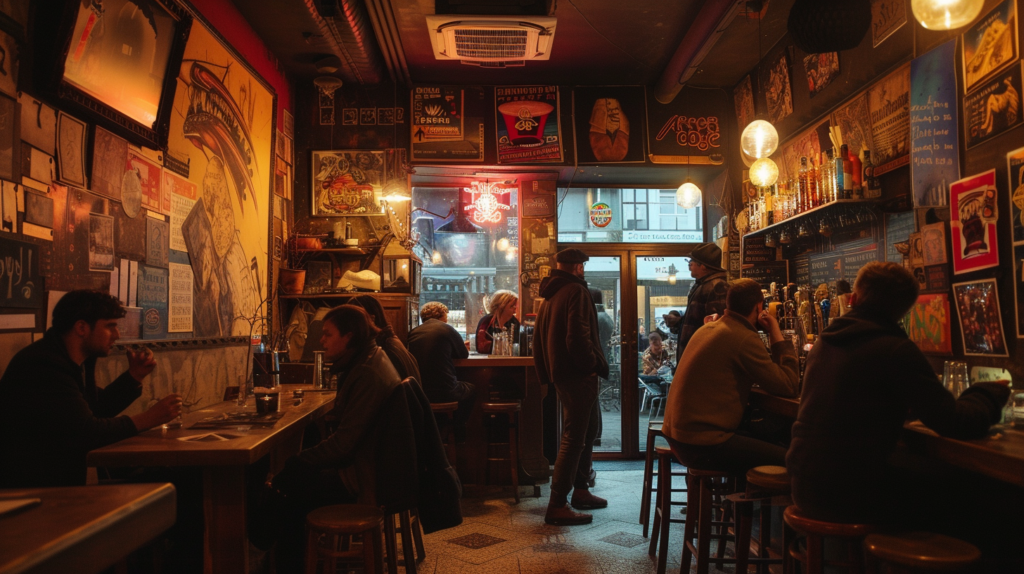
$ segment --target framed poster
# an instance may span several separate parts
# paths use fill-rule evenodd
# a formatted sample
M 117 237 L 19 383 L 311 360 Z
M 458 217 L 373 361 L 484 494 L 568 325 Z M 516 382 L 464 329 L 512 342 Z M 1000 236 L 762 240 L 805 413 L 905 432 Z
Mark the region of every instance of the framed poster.
M 872 46 L 876 48 L 889 37 L 903 26 L 907 22 L 906 6 L 907 0 L 871 0 L 872 22 L 871 20 Z
M 920 233 L 921 237 L 923 265 L 927 266 L 934 265 L 943 265 L 947 263 L 946 242 L 946 232 L 945 223 L 940 221 L 936 223 L 922 226 Z
M 733 94 L 734 104 L 738 127 L 741 131 L 755 119 L 755 100 L 752 87 L 752 75 L 747 74 L 734 89 Z
M 877 82 L 868 89 L 868 108 L 870 116 L 873 144 L 872 157 L 877 176 L 909 163 L 910 141 L 909 113 L 910 107 L 910 63 L 904 66 Z
M 997 71 L 1011 62 L 1018 60 L 1016 5 L 1016 0 L 1003 0 L 1002 2 L 968 28 L 963 35 L 963 61 L 965 84 L 965 92 L 970 92 L 979 84 Z
M 19 65 L 19 50 L 17 40 L 12 36 L 1 30 L 0 31 L 0 52 L 3 56 L 2 65 L 0 65 L 0 91 L 14 98 L 18 96 L 17 84 Z
M 967 282 L 953 284 L 953 293 L 960 323 L 965 355 L 972 356 L 1008 356 L 999 305 L 996 280 L 990 278 Z
M 1021 66 L 1017 65 L 1009 68 L 982 84 L 978 89 L 964 97 L 963 107 L 964 113 L 965 146 L 969 149 L 994 138 L 1019 125 L 1023 115 L 1021 97 L 1022 91 Z
M 999 259 L 996 238 L 996 226 L 998 215 L 995 169 L 957 181 L 950 188 L 951 233 L 954 274 L 960 274 L 987 268 L 999 266 Z
M 1011 236 L 1012 243 L 1024 242 L 1024 147 L 1007 153 L 1008 177 L 1010 194 Z
M 125 173 L 122 184 L 122 197 L 127 213 L 129 198 L 138 197 L 139 207 L 159 212 L 163 209 L 161 197 L 161 167 L 135 150 L 129 150 L 125 166 Z
M 19 115 L 17 109 L 17 102 L 13 99 L 0 94 L 0 179 L 11 181 L 15 180 L 15 169 L 18 164 L 16 155 L 17 145 L 20 139 L 17 131 Z
M 88 261 L 90 271 L 114 271 L 114 217 L 101 214 L 91 213 L 89 223 Z
M 61 111 L 58 116 L 57 131 L 57 156 L 59 179 L 64 182 L 77 187 L 86 187 L 85 162 L 86 128 L 85 123 Z
M 794 175 L 799 173 L 801 157 L 806 157 L 809 163 L 815 158 L 820 158 L 820 143 L 818 135 L 818 127 L 812 127 L 812 128 L 797 136 L 789 141 L 782 151 L 783 161 L 785 165 L 786 173 Z
M 385 151 L 349 150 L 325 150 L 312 152 L 312 195 L 311 199 L 312 215 L 320 217 L 333 216 L 364 216 L 385 214 L 381 198 L 385 171 Z
M 873 160 L 877 165 L 877 155 L 872 137 L 871 121 L 868 106 L 868 95 L 865 91 L 831 114 L 831 125 L 839 127 L 843 136 L 843 140 L 848 146 L 850 152 L 859 155 L 862 150 L 866 148 L 872 150 Z
M 468 162 L 479 163 L 484 161 L 484 118 L 491 115 L 485 101 L 483 88 L 473 87 L 444 86 L 416 86 L 411 92 L 411 117 L 410 128 L 412 161 L 450 162 Z M 343 113 L 343 125 L 356 125 L 358 121 L 357 111 L 345 109 Z
M 951 331 L 950 305 L 947 292 L 938 294 L 921 294 L 904 319 L 904 327 L 909 337 L 920 349 L 923 353 L 948 356 L 953 354 Z
M 911 137 L 911 175 L 915 207 L 945 206 L 948 196 L 948 185 L 960 178 L 958 128 L 958 95 L 955 66 L 956 44 L 955 38 L 914 59 L 911 63 L 911 110 L 910 115 Z
M 40 268 L 39 245 L 5 238 L 0 238 L 0 261 L 18 271 L 9 274 L 5 272 L 0 278 L 0 308 L 20 308 L 37 309 L 43 306 L 44 300 L 43 279 Z
M 126 172 L 125 168 L 128 150 L 128 144 L 126 140 L 96 125 L 93 136 L 91 189 L 97 194 L 117 200 L 121 199 L 123 179 Z
M 639 163 L 645 162 L 646 121 L 645 92 L 644 86 L 607 86 L 603 87 L 577 87 L 573 93 L 573 110 L 575 121 L 575 138 L 577 162 L 581 164 Z
M 806 75 L 806 79 L 808 84 L 810 97 L 812 98 L 826 88 L 840 73 L 838 52 L 825 52 L 827 53 L 812 54 L 808 55 L 803 58 L 803 63 Z
M 732 111 L 727 101 L 717 93 L 705 90 L 683 88 L 673 102 L 666 104 L 657 101 L 652 92 L 648 94 L 647 106 L 648 142 L 649 161 L 656 164 L 719 165 L 724 162 L 722 129 Z
M 773 125 L 793 113 L 792 91 L 789 70 L 788 47 L 779 51 L 774 57 L 766 58 L 765 63 L 761 69 L 759 84 L 766 97 L 768 110 L 768 119 Z
M 538 163 L 558 163 L 562 161 L 562 143 L 560 130 L 559 95 L 558 86 L 525 86 L 495 87 L 498 164 Z

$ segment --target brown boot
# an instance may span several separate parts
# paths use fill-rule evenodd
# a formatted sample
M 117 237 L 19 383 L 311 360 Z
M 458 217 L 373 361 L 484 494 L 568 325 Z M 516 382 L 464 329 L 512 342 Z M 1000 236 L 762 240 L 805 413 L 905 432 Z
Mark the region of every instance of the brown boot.
M 585 510 L 606 508 L 608 504 L 607 500 L 592 494 L 586 489 L 580 489 L 576 488 L 573 492 L 571 501 L 571 505 L 577 509 Z
M 567 505 L 555 506 L 549 504 L 545 517 L 545 523 L 553 525 L 579 525 L 592 523 L 593 516 L 589 514 L 576 512 Z

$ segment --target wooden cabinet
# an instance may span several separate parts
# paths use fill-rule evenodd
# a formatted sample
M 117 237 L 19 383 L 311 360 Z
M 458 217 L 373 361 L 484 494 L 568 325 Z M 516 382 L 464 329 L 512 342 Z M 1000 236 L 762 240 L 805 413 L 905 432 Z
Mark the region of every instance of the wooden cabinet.
M 369 295 L 374 297 L 381 303 L 388 321 L 399 338 L 404 344 L 407 339 L 408 332 L 419 324 L 418 310 L 419 306 L 419 298 L 408 294 L 396 293 L 350 292 L 348 293 L 327 293 L 280 296 L 280 310 L 282 319 L 286 328 L 293 310 L 299 301 L 308 301 L 315 309 L 322 307 L 333 307 L 345 304 L 351 298 L 362 295 Z

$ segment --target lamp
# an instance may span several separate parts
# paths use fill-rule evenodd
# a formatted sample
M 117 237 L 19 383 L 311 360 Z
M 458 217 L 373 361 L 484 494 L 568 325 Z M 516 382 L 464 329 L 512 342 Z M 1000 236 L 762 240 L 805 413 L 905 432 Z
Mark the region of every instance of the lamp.
M 778 167 L 773 160 L 767 157 L 763 157 L 752 164 L 749 171 L 750 182 L 757 187 L 768 187 L 772 185 L 777 181 L 779 173 Z
M 700 205 L 702 200 L 702 193 L 699 187 L 690 181 L 685 181 L 676 191 L 676 203 L 684 209 L 692 209 Z
M 668 283 L 671 285 L 675 285 L 677 281 L 677 276 L 678 270 L 674 264 L 670 263 L 668 271 L 669 272 L 668 279 Z
M 911 0 L 912 11 L 915 17 L 924 28 L 932 30 L 950 30 L 962 27 L 974 20 L 983 8 L 984 0 Z
M 411 200 L 411 194 L 405 185 L 402 184 L 401 180 L 396 179 L 388 182 L 383 188 L 382 197 L 385 201 L 392 202 L 402 202 Z
M 773 154 L 778 148 L 779 142 L 779 136 L 777 131 L 772 124 L 764 120 L 754 120 L 745 127 L 741 135 L 741 150 L 747 155 L 756 159 L 766 158 Z

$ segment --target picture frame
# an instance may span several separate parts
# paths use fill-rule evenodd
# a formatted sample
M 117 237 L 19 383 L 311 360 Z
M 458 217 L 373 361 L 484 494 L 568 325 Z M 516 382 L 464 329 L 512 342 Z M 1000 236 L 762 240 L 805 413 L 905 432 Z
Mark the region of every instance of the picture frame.
M 999 304 L 997 283 L 994 277 L 953 284 L 953 303 L 956 307 L 961 329 L 961 336 L 964 347 L 964 355 L 971 356 L 1008 357 L 1008 353 Z
M 71 185 L 86 188 L 86 172 L 85 151 L 87 131 L 86 123 L 62 111 L 58 113 L 57 132 L 57 165 L 60 180 Z
M 152 0 L 153 12 L 144 16 L 140 11 L 122 13 L 121 8 L 133 2 L 129 0 L 105 0 L 102 13 L 79 2 L 64 2 L 60 0 L 41 0 L 41 13 L 54 14 L 53 19 L 39 19 L 34 49 L 37 62 L 50 62 L 51 66 L 35 66 L 35 84 L 64 108 L 102 124 L 135 144 L 158 149 L 166 148 L 177 77 L 193 17 L 179 0 Z M 108 23 L 102 22 L 106 17 L 114 21 Z M 155 75 L 157 82 L 148 81 Z
M 386 153 L 382 150 L 314 150 L 312 155 L 311 213 L 315 217 L 358 216 L 385 215 L 382 196 L 385 173 Z

